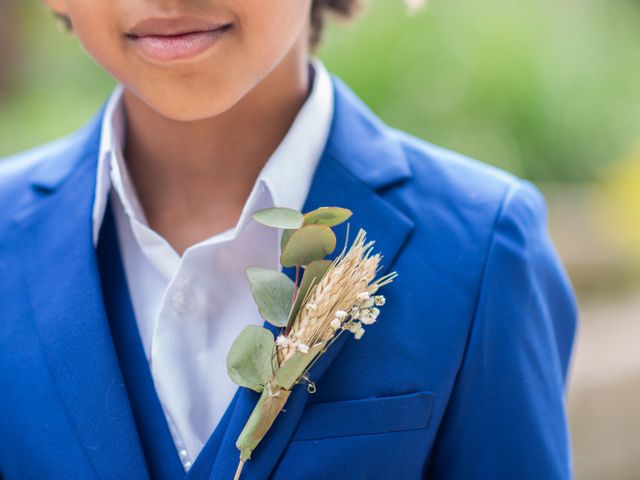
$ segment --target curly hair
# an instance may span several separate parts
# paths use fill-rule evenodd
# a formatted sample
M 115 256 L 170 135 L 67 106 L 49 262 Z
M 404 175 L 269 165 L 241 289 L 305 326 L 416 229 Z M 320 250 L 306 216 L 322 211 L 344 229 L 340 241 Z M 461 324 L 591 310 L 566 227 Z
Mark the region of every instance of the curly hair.
M 318 46 L 321 40 L 327 14 L 332 14 L 344 18 L 349 18 L 355 15 L 356 11 L 360 6 L 360 0 L 313 0 L 311 12 L 311 28 L 310 45 L 313 50 Z M 67 15 L 61 14 L 57 12 L 53 12 L 67 31 L 72 31 L 72 25 L 71 20 Z
M 320 43 L 325 24 L 326 15 L 330 13 L 343 18 L 349 18 L 354 16 L 361 5 L 359 0 L 313 0 L 311 12 L 311 31 L 310 46 L 314 50 Z

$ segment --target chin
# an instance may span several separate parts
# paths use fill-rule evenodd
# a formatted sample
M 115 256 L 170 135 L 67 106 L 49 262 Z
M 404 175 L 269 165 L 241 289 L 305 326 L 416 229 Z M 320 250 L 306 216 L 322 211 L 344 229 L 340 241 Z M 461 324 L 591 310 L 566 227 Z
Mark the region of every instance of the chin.
M 202 105 L 189 105 L 183 104 L 182 106 L 170 105 L 156 105 L 158 106 L 150 105 L 157 113 L 168 119 L 181 122 L 194 122 L 214 117 L 222 113 L 228 109 L 222 107 L 216 108 L 216 106 L 206 105 L 204 109 Z
M 211 87 L 205 91 L 194 90 L 184 91 L 181 89 L 178 91 L 169 90 L 161 94 L 142 95 L 143 100 L 149 108 L 166 118 L 177 121 L 190 122 L 202 120 L 214 117 L 223 113 L 228 110 L 240 100 L 241 95 L 234 95 L 227 92 L 213 95 Z

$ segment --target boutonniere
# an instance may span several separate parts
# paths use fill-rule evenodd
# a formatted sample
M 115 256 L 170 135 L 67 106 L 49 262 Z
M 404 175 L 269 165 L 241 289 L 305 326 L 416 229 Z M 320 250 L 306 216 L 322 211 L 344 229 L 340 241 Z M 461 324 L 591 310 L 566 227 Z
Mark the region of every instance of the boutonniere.
M 270 227 L 282 229 L 280 262 L 283 267 L 295 267 L 295 282 L 280 271 L 251 267 L 246 272 L 261 316 L 271 324 L 280 329 L 276 338 L 269 329 L 258 326 L 248 326 L 235 340 L 228 354 L 227 365 L 229 376 L 237 385 L 257 391 L 261 396 L 236 443 L 241 455 L 235 479 L 239 479 L 243 466 L 269 430 L 278 415 L 283 409 L 294 386 L 299 383 L 307 383 L 310 394 L 315 391 L 315 385 L 309 375 L 309 370 L 321 355 L 345 332 L 352 333 L 358 341 L 365 332 L 365 326 L 375 323 L 386 300 L 377 291 L 398 275 L 394 272 L 379 277 L 381 255 L 373 252 L 373 241 L 367 241 L 365 231 L 360 229 L 350 246 L 346 243 L 341 253 L 333 261 L 324 258 L 335 251 L 337 240 L 332 228 L 346 221 L 352 214 L 350 210 L 334 207 L 324 207 L 305 214 L 290 209 L 274 208 L 257 211 L 252 215 L 255 220 Z

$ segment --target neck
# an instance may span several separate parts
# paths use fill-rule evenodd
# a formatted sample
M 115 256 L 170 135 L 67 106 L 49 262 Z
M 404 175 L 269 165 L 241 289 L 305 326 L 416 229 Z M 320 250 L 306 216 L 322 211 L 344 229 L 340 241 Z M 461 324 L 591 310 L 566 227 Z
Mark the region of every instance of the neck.
M 127 117 L 125 156 L 128 168 L 150 227 L 165 237 L 180 254 L 189 246 L 235 225 L 244 204 L 261 169 L 284 137 L 309 93 L 308 57 L 305 50 L 292 52 L 249 93 L 228 110 L 214 117 L 190 122 L 177 121 L 161 116 L 128 91 L 124 92 L 124 100 Z

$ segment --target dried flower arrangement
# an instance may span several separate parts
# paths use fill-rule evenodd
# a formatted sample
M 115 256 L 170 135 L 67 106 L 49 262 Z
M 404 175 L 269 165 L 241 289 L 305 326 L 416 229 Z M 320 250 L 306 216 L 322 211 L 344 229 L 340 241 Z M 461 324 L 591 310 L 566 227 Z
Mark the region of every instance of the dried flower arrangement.
M 315 392 L 315 385 L 308 375 L 309 369 L 340 335 L 350 331 L 358 341 L 365 332 L 365 327 L 375 323 L 386 298 L 376 293 L 381 287 L 393 281 L 397 274 L 393 272 L 379 277 L 381 254 L 373 254 L 373 241 L 366 241 L 366 231 L 360 230 L 349 248 L 347 244 L 334 261 L 324 258 L 334 252 L 337 241 L 332 228 L 348 220 L 353 212 L 337 207 L 323 207 L 303 215 L 298 211 L 282 208 L 273 208 L 255 212 L 252 217 L 260 223 L 275 228 L 283 229 L 280 260 L 283 267 L 296 267 L 295 282 L 280 271 L 251 267 L 247 271 L 252 292 L 261 316 L 272 325 L 281 329 L 277 339 L 269 329 L 254 325 L 243 330 L 231 347 L 227 360 L 228 373 L 235 383 L 258 392 L 261 396 L 236 443 L 241 455 L 235 479 L 239 479 L 244 465 L 266 434 L 285 405 L 294 386 L 299 383 L 307 383 L 309 392 Z

